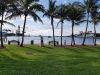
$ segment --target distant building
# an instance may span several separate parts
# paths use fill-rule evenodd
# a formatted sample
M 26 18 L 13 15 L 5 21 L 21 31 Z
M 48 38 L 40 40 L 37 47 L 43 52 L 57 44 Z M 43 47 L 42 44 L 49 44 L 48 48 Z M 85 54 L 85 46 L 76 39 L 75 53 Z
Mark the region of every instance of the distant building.
M 18 36 L 22 36 L 22 33 L 20 31 L 20 26 L 18 26 L 18 29 L 16 31 L 16 35 Z
M 3 37 L 4 36 L 7 36 L 7 32 L 2 32 Z M 1 33 L 0 31 L 0 35 L 1 37 Z
M 89 31 L 86 33 L 86 37 L 94 37 L 94 33 L 91 31 Z M 81 31 L 80 32 L 77 36 L 82 37 L 84 37 L 85 36 L 85 32 Z M 100 37 L 100 33 L 96 33 L 96 37 Z

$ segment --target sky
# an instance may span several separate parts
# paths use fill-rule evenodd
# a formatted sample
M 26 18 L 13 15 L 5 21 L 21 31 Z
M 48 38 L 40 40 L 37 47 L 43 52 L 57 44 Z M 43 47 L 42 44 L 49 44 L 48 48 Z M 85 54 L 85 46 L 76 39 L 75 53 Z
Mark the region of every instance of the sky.
M 34 22 L 34 19 L 33 21 L 32 17 L 29 16 L 27 17 L 26 30 L 25 29 L 26 33 L 24 34 L 28 35 L 32 35 L 37 36 L 41 35 L 46 36 L 52 36 L 52 30 L 50 22 L 50 18 L 49 20 L 48 17 L 44 17 L 42 16 L 43 14 L 42 13 L 38 13 L 38 14 L 41 18 L 43 20 L 43 24 L 37 21 L 38 22 Z M 19 24 L 21 28 L 21 31 L 23 26 L 24 20 L 24 16 L 19 17 L 15 18 L 14 18 L 10 20 L 6 20 L 16 25 L 16 27 L 8 26 L 10 25 L 4 25 L 3 28 L 6 29 L 11 29 L 13 33 L 14 32 L 15 32 L 18 27 Z M 63 36 L 67 36 L 71 35 L 71 22 L 65 21 L 64 24 L 64 31 Z M 74 31 L 75 34 L 79 34 L 80 31 L 84 31 L 86 26 L 86 23 L 83 23 L 78 26 L 75 26 Z M 59 20 L 60 19 L 54 19 L 55 33 L 56 36 L 60 36 L 61 35 L 60 32 L 61 31 L 60 26 L 61 26 L 60 23 L 58 27 L 56 27 Z M 55 4 L 60 5 L 62 3 L 68 3 L 71 2 L 69 3 L 76 1 L 84 2 L 82 1 L 84 0 L 57 0 L 57 3 Z M 48 0 L 40 0 L 40 2 L 45 8 L 46 10 L 48 7 Z M 89 31 L 93 31 L 93 24 L 89 24 L 89 28 L 88 29 Z M 100 31 L 100 25 L 96 25 L 98 26 L 96 27 L 97 29 L 98 34 Z

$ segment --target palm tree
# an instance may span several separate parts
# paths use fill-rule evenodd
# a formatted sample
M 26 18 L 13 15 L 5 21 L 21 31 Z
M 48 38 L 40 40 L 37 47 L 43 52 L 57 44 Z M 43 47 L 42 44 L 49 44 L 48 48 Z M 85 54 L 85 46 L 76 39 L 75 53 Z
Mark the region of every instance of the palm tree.
M 22 41 L 20 46 L 23 47 L 24 38 L 25 32 L 25 30 L 27 18 L 28 14 L 30 16 L 32 16 L 33 20 L 37 22 L 37 20 L 38 20 L 43 23 L 41 19 L 37 14 L 37 12 L 44 12 L 44 8 L 41 4 L 37 3 L 40 1 L 38 0 L 18 0 L 18 1 L 17 5 L 13 7 L 13 8 L 8 11 L 9 12 L 13 13 L 9 16 L 6 18 L 10 18 L 11 19 L 13 17 L 24 15 L 24 22 L 22 34 Z
M 3 23 L 6 23 L 14 26 L 14 25 L 6 21 L 4 21 L 4 14 L 6 11 L 7 7 L 15 1 L 16 0 L 2 0 L 4 1 L 0 0 L 0 14 L 2 18 L 0 21 L 1 25 L 0 29 L 1 35 L 0 33 L 1 41 L 1 47 L 4 48 L 3 41 L 2 29 Z
M 94 9 L 94 11 L 93 9 L 91 13 L 91 17 L 94 27 L 94 46 L 96 46 L 96 26 L 99 22 L 100 24 L 99 14 L 97 10 L 98 9 Z
M 1 13 L 0 15 L 2 16 L 2 20 L 3 22 L 4 16 L 5 8 L 4 10 L 5 7 L 3 3 L 0 3 L 0 7 Z M 3 42 L 2 29 L 3 23 L 2 21 L 1 24 L 0 30 L 2 31 L 0 31 L 1 33 L 0 37 L 1 35 L 1 47 L 4 48 Z
M 82 3 L 77 2 L 73 2 L 75 3 L 69 4 L 67 6 L 67 20 L 70 21 L 71 21 L 72 25 L 72 37 L 71 46 L 74 45 L 75 45 L 74 34 L 74 26 L 78 24 L 79 26 L 79 23 L 83 20 L 84 16 L 84 9 L 82 5 L 80 4 Z
M 54 14 L 56 7 L 55 2 L 56 4 L 56 1 L 50 0 L 49 1 L 49 8 L 48 9 L 43 16 L 49 16 L 47 17 L 51 18 L 51 23 L 53 34 L 53 38 L 54 46 L 56 46 L 55 41 L 55 35 L 54 22 Z
M 97 3 L 100 1 L 98 0 L 84 0 L 84 6 L 86 10 L 87 16 L 87 23 L 85 31 L 85 33 L 82 45 L 84 45 L 86 38 L 86 36 L 88 28 L 90 15 L 92 11 L 92 8 L 97 8 Z
M 61 24 L 61 47 L 63 44 L 62 45 L 63 41 L 62 43 L 63 38 L 62 40 L 63 32 L 63 24 L 65 19 L 66 21 L 66 6 L 64 5 L 59 5 L 61 6 L 57 6 L 55 13 L 55 17 L 59 19 L 60 19 L 60 20 L 57 25 L 57 27 L 60 22 Z

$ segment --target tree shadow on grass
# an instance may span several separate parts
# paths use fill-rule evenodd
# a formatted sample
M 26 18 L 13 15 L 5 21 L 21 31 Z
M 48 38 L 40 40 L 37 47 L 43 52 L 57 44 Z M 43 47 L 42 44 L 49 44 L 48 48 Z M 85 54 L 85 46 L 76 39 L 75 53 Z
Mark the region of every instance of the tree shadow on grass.
M 50 49 L 54 49 L 52 48 L 54 47 L 44 46 L 44 48 Z
M 46 56 L 44 60 L 38 61 L 23 61 L 23 59 L 22 57 L 20 61 L 16 60 L 13 59 L 3 54 L 1 54 L 0 59 L 1 60 L 0 63 L 1 64 L 0 67 L 0 71 L 1 71 L 4 73 L 3 75 L 100 75 L 100 67 L 92 65 L 91 63 L 93 62 L 94 63 L 100 63 L 100 59 L 99 61 L 100 57 L 99 56 L 97 57 L 92 57 L 84 56 L 80 54 L 81 55 L 71 55 L 73 54 L 67 55 L 52 55 L 54 56 L 48 55 L 47 58 Z M 61 60 L 58 58 L 62 56 L 66 58 L 67 59 Z M 10 52 L 11 54 L 15 54 L 11 52 Z M 70 58 L 68 61 L 67 58 Z M 18 58 L 20 59 L 19 55 Z M 9 50 L 7 51 L 9 52 Z M 15 57 L 17 57 L 16 55 Z M 0 73 L 2 75 L 1 73 L 1 72 Z
M 29 50 L 38 52 L 39 53 L 49 53 L 45 50 L 41 50 L 40 48 L 38 49 L 33 48 L 29 47 L 24 47 Z
M 100 48 L 96 47 L 91 47 L 93 48 L 89 47 L 83 47 L 81 48 L 85 51 L 96 53 L 98 54 L 98 51 L 100 54 L 100 50 L 99 52 Z
M 50 67 L 51 66 L 51 68 L 49 67 L 47 67 L 51 69 L 52 68 L 53 68 L 56 70 L 51 72 L 57 73 L 56 72 L 57 70 L 58 74 L 57 75 L 96 75 L 94 74 L 99 75 L 100 73 L 99 69 L 100 71 L 100 67 L 96 66 L 95 66 L 91 63 L 100 63 L 99 58 L 100 60 L 100 57 L 91 57 L 79 55 L 64 55 L 64 59 L 65 57 L 66 59 L 62 60 L 59 59 L 59 55 L 58 57 L 56 56 L 50 57 L 49 55 L 49 59 L 48 57 L 46 57 L 47 59 L 44 61 L 46 66 L 47 63 Z M 54 74 L 52 75 L 56 75 L 57 74 Z M 66 58 L 71 58 L 69 59 Z
M 22 56 L 10 51 L 9 49 L 5 49 L 11 56 L 13 60 L 15 58 L 17 60 L 26 60 L 28 58 L 26 58 L 23 56 Z M 2 55 L 4 55 L 3 53 Z M 6 54 L 5 56 L 7 56 Z
M 100 61 L 100 56 L 95 57 L 89 56 L 84 56 L 82 53 L 82 51 L 75 49 L 67 48 L 69 49 L 64 49 L 67 50 L 71 51 L 74 53 L 72 54 L 68 54 L 70 55 L 64 54 L 60 54 L 62 55 L 58 54 L 48 55 L 42 60 L 36 61 L 27 61 L 27 59 L 22 57 L 23 56 L 18 55 L 13 52 L 11 52 L 8 48 L 7 50 L 11 55 L 12 57 L 20 59 L 18 60 L 12 59 L 12 58 L 7 56 L 7 55 L 0 53 L 1 56 L 0 57 L 0 75 L 96 75 L 100 75 L 100 65 L 99 67 Z M 43 52 L 39 51 L 41 50 L 40 48 L 38 52 L 38 49 L 28 47 L 28 48 L 25 49 L 34 50 L 37 52 L 42 53 L 49 53 L 47 52 Z M 89 47 L 89 52 L 91 52 L 91 50 Z M 88 49 L 86 48 L 85 48 L 86 51 Z M 2 74 L 1 73 L 2 71 L 4 73 Z M 93 52 L 95 51 L 93 48 Z M 84 48 L 82 49 L 83 50 L 85 49 Z M 98 49 L 97 53 L 99 51 Z M 76 55 L 73 54 L 76 53 Z M 97 63 L 99 64 L 96 64 Z
M 82 54 L 82 52 L 77 49 L 79 48 L 75 49 L 77 48 L 73 49 L 75 48 L 68 48 L 66 49 L 74 53 L 78 54 Z

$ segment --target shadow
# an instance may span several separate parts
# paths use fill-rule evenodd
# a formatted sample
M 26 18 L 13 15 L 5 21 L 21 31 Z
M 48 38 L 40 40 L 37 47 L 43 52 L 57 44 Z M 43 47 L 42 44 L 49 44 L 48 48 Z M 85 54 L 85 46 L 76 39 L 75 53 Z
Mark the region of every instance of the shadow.
M 77 49 L 79 49 L 80 48 L 64 48 L 74 53 L 81 54 L 83 53 Z
M 24 58 L 19 55 L 17 55 L 9 50 L 10 49 L 5 49 L 16 58 L 20 59 L 22 60 L 15 60 L 11 58 L 4 54 L 0 53 L 1 57 L 0 55 L 0 75 L 38 75 L 36 74 L 41 75 L 100 75 L 100 56 L 96 57 L 88 56 L 81 55 L 83 54 L 78 50 L 78 52 L 76 48 L 75 50 L 73 49 L 69 48 L 67 49 L 73 52 L 73 54 L 69 54 L 70 55 L 64 54 L 56 54 L 56 53 L 51 55 L 49 54 L 48 54 L 43 58 L 41 60 L 27 61 L 27 59 L 23 60 Z M 33 48 L 27 47 L 27 49 L 36 50 L 37 52 L 37 50 Z M 74 54 L 75 52 L 76 54 L 75 56 Z
M 44 46 L 44 48 L 53 49 L 53 48 L 48 46 Z
M 91 47 L 93 48 L 89 47 L 83 47 L 81 48 L 85 50 L 83 51 L 86 51 L 96 53 L 98 54 L 98 51 L 100 54 L 100 50 L 99 52 L 100 48 L 96 47 Z
M 20 60 L 24 60 L 28 59 L 24 57 L 13 52 L 12 52 L 6 48 L 5 50 L 9 53 L 10 53 L 11 56 L 16 59 Z M 5 56 L 7 56 L 6 54 Z
M 100 52 L 100 47 L 91 47 L 93 48 L 89 47 L 75 48 L 68 48 L 62 49 L 65 51 L 63 52 L 62 52 L 59 48 L 58 51 L 61 51 L 62 53 L 60 54 L 56 52 L 57 50 L 55 51 L 53 52 L 53 49 L 52 52 L 54 53 L 52 53 L 46 52 L 46 47 L 42 48 L 44 47 L 36 48 L 35 50 L 35 47 L 24 47 L 26 51 L 30 51 L 35 52 L 33 51 L 40 53 L 42 53 L 41 56 L 42 57 L 37 57 L 40 59 L 36 59 L 34 60 L 28 61 L 28 59 L 23 56 L 20 55 L 13 52 L 9 49 L 4 49 L 13 57 L 8 56 L 5 54 L 1 52 L 0 53 L 0 75 L 100 75 L 100 55 L 96 56 L 97 57 L 90 55 L 92 56 L 86 56 L 89 54 L 87 53 L 87 55 L 84 55 L 84 52 L 90 52 L 91 54 L 91 52 L 95 53 L 95 52 L 99 54 Z M 67 54 L 67 50 L 73 53 L 69 54 Z M 49 48 L 47 47 L 48 50 L 53 48 L 51 47 Z M 46 53 L 46 55 L 43 54 L 44 53 Z M 22 47 L 21 49 L 23 49 Z M 35 55 L 34 57 L 36 57 Z
M 40 49 L 37 49 L 28 47 L 24 47 L 24 48 L 34 51 L 41 53 L 49 53 L 47 52 L 45 51 L 47 50 L 44 51 Z

